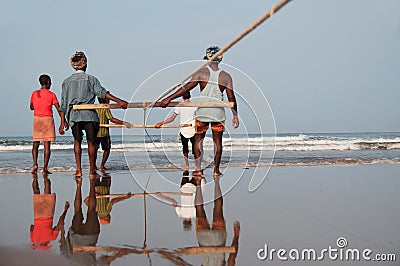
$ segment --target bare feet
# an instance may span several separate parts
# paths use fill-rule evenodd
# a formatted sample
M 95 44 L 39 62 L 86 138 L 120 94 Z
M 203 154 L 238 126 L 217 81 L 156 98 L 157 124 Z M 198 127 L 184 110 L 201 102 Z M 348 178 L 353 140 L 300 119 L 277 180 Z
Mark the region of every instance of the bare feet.
M 52 174 L 53 173 L 44 168 L 42 172 L 43 175 L 47 174 L 46 175 Z
M 193 179 L 195 180 L 196 186 L 202 185 L 201 184 L 201 182 L 203 178 L 203 176 L 199 175 L 193 175 Z
M 81 169 L 77 169 L 74 175 L 76 177 L 81 177 L 82 175 L 82 170 Z
M 73 179 L 75 179 L 77 186 L 81 186 L 82 184 L 82 178 L 80 177 L 76 177 Z
M 203 170 L 195 170 L 197 171 L 193 171 L 192 175 L 195 176 L 202 176 L 203 174 Z
M 108 170 L 108 168 L 106 168 L 106 167 L 102 165 L 103 166 L 100 166 L 99 170 L 102 172 Z
M 84 199 L 84 202 L 88 207 L 89 203 L 89 197 L 87 197 Z
M 217 173 L 214 173 L 213 177 L 214 175 L 214 179 L 216 179 L 223 176 L 223 174 L 219 172 L 215 172 Z
M 32 174 L 37 174 L 38 166 L 36 165 L 34 165 L 31 171 Z
M 101 176 L 96 172 L 92 172 L 94 173 L 90 173 L 89 178 L 91 179 L 100 178 Z

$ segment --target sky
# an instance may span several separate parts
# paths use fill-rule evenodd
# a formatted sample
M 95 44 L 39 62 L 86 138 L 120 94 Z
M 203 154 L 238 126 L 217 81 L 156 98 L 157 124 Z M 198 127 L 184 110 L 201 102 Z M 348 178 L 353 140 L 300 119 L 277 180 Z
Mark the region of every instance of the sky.
M 239 105 L 239 113 L 242 124 L 251 128 L 255 126 L 254 117 L 261 120 L 271 108 L 277 133 L 340 132 L 375 132 L 400 131 L 400 74 L 400 0 L 294 0 L 224 54 L 223 62 L 243 73 L 255 86 L 235 88 L 248 103 L 257 107 L 253 116 Z M 0 136 L 30 136 L 33 114 L 29 109 L 29 101 L 32 91 L 39 88 L 38 77 L 45 72 L 52 77 L 52 89 L 61 100 L 61 84 L 73 71 L 69 64 L 69 58 L 75 51 L 83 50 L 88 58 L 88 73 L 97 77 L 102 85 L 121 98 L 129 100 L 138 92 L 142 83 L 160 70 L 182 62 L 202 59 L 205 50 L 210 44 L 224 46 L 272 7 L 277 1 L 268 0 L 260 1 L 197 1 L 183 0 L 161 1 L 93 1 L 22 0 L 18 1 L 0 1 L 0 43 L 2 102 L 0 111 L 1 127 Z M 169 87 L 146 90 L 146 100 L 151 101 Z M 157 118 L 164 117 L 170 110 L 154 110 L 155 116 L 148 122 L 156 122 Z M 179 82 L 174 78 L 163 77 L 166 84 Z M 260 93 L 259 89 L 268 102 L 257 103 Z M 121 111 L 112 111 L 116 117 L 123 118 L 125 113 Z M 188 69 L 182 72 L 183 78 L 194 69 Z M 233 75 L 234 85 L 240 78 Z M 143 116 L 138 110 L 137 119 Z

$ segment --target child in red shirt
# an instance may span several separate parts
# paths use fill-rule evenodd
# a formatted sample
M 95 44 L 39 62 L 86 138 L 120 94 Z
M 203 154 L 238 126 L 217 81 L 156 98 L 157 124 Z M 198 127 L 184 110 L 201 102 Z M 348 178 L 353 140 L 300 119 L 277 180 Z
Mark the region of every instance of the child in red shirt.
M 38 178 L 37 174 L 33 174 L 32 179 L 33 198 L 33 202 L 34 224 L 30 226 L 30 237 L 32 244 L 32 248 L 37 249 L 50 249 L 50 242 L 56 240 L 60 230 L 63 230 L 64 226 L 65 220 L 66 215 L 69 208 L 69 201 L 65 202 L 64 210 L 59 219 L 55 227 L 53 227 L 53 220 L 55 208 L 56 200 L 56 194 L 51 192 L 51 182 L 47 174 L 43 174 L 44 186 L 43 194 L 40 194 L 40 190 L 39 185 Z
M 51 80 L 50 76 L 43 74 L 38 78 L 42 88 L 33 92 L 30 101 L 30 109 L 34 111 L 33 134 L 33 149 L 32 147 L 33 164 L 32 173 L 37 174 L 38 165 L 37 160 L 40 141 L 44 141 L 44 162 L 43 173 L 48 174 L 52 174 L 48 170 L 48 164 L 50 157 L 50 142 L 55 140 L 55 132 L 53 115 L 52 110 L 52 106 L 55 106 L 60 116 L 61 120 L 65 119 L 60 115 L 58 99 L 54 93 L 50 91 L 51 84 Z

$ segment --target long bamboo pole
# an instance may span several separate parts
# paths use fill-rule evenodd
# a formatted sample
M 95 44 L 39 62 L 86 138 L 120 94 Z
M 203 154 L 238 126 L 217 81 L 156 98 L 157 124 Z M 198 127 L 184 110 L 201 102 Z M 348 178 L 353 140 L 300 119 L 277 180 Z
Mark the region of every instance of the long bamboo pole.
M 208 247 L 202 246 L 204 247 L 187 247 L 180 249 L 176 251 L 176 254 L 181 255 L 188 255 L 207 254 L 211 254 L 230 253 L 234 253 L 236 252 L 236 248 L 231 246 L 224 247 L 216 246 L 206 246 Z
M 114 124 L 100 124 L 100 127 L 109 128 L 156 128 L 155 124 L 146 125 L 140 124 L 134 124 L 130 127 L 124 126 L 126 125 Z M 180 125 L 163 125 L 159 128 L 175 128 L 190 127 L 193 125 L 191 124 L 182 124 Z
M 211 108 L 220 107 L 229 108 L 233 108 L 234 104 L 233 102 L 171 102 L 166 106 L 171 107 L 176 107 L 174 106 L 183 107 L 194 107 Z M 75 110 L 81 110 L 102 109 L 121 109 L 120 105 L 116 104 L 80 104 L 78 105 L 74 105 L 73 108 Z M 128 108 L 141 108 L 146 109 L 147 107 L 145 102 L 134 102 L 128 104 Z M 160 102 L 156 102 L 152 107 L 161 107 Z
M 128 195 L 128 194 L 124 193 L 126 194 L 114 194 L 100 195 L 96 195 L 96 198 L 107 198 L 124 197 Z M 182 196 L 191 196 L 194 194 L 190 193 L 172 192 L 158 192 L 165 195 Z M 131 197 L 139 197 L 152 196 L 156 196 L 159 194 L 157 193 L 149 193 L 145 192 L 147 193 L 137 193 L 131 194 Z
M 176 254 L 181 255 L 187 255 L 208 254 L 234 253 L 235 253 L 237 248 L 230 246 L 223 247 L 219 246 L 203 246 L 201 247 L 189 247 L 181 248 L 172 252 Z M 153 249 L 131 248 L 122 248 L 107 246 L 73 246 L 73 252 L 81 252 L 102 251 L 111 252 L 118 251 L 122 249 L 149 253 L 153 253 L 153 252 L 157 253 L 159 249 Z
M 158 101 L 179 87 L 185 82 L 191 78 L 194 74 L 204 67 L 210 64 L 213 60 L 217 58 L 221 55 L 229 50 L 230 48 L 241 40 L 252 31 L 275 13 L 279 11 L 283 7 L 292 0 L 282 0 L 252 24 L 244 31 L 238 35 L 238 36 L 210 58 L 210 59 L 206 61 L 200 66 L 195 70 L 179 82 L 157 98 L 153 103 L 147 105 L 147 109 L 148 108 L 155 106 Z

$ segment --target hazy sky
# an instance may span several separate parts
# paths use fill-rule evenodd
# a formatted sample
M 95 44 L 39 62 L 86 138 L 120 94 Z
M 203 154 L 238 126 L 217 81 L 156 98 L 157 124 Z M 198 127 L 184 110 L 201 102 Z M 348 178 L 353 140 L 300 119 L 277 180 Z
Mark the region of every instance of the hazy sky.
M 202 59 L 205 48 L 212 44 L 225 45 L 278 1 L 269 0 L 261 1 L 192 1 L 188 0 L 170 1 L 89 1 L 28 0 L 24 1 L 2 1 L 0 11 L 0 44 L 2 100 L 0 115 L 2 124 L 0 136 L 31 135 L 32 113 L 28 108 L 31 92 L 39 87 L 38 78 L 41 73 L 49 73 L 53 80 L 52 90 L 61 98 L 61 82 L 73 72 L 68 59 L 77 50 L 83 50 L 88 56 L 88 73 L 95 75 L 106 88 L 116 95 L 129 100 L 142 82 L 159 70 L 182 61 Z M 400 0 L 293 0 L 290 4 L 258 28 L 224 55 L 224 62 L 244 72 L 258 85 L 268 100 L 273 112 L 278 132 L 348 132 L 371 131 L 400 131 L 400 59 Z M 124 112 L 118 111 L 113 115 L 123 118 Z M 149 100 L 156 98 L 159 93 L 149 94 Z M 245 97 L 255 97 L 251 89 Z

